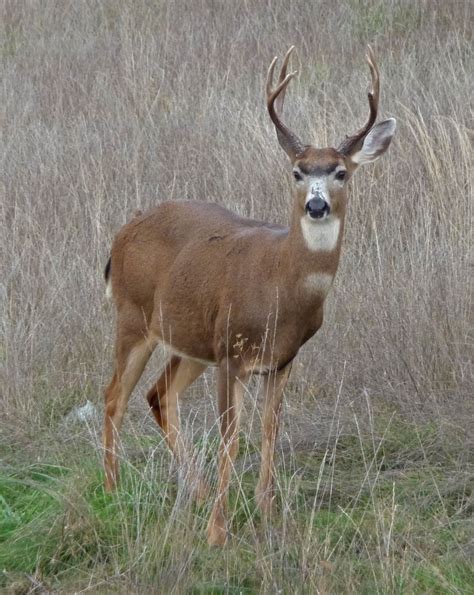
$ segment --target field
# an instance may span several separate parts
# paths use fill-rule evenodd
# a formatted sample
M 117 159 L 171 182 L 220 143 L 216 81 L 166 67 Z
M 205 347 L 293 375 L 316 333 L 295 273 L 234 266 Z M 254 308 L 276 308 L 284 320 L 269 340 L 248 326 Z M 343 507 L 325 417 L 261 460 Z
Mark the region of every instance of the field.
M 474 593 L 474 429 L 472 355 L 472 172 L 473 4 L 467 0 L 221 1 L 109 0 L 2 0 L 0 22 L 2 152 L 1 209 L 1 295 L 3 310 L 0 345 L 0 591 L 17 594 L 30 593 Z M 285 109 L 288 122 L 308 143 L 334 147 L 366 119 L 369 73 L 363 57 L 367 42 L 376 50 L 382 77 L 381 118 L 396 116 L 399 130 L 389 152 L 375 164 L 362 168 L 353 181 L 341 265 L 326 307 L 324 326 L 299 354 L 286 392 L 278 454 L 278 512 L 268 526 L 258 517 L 253 492 L 258 471 L 261 398 L 258 378 L 248 385 L 239 453 L 231 491 L 232 535 L 225 549 L 208 548 L 204 533 L 211 504 L 193 505 L 143 398 L 164 360 L 157 352 L 132 398 L 122 433 L 120 487 L 116 494 L 104 494 L 101 461 L 102 393 L 113 371 L 114 311 L 105 298 L 103 271 L 114 233 L 135 213 L 171 198 L 215 201 L 246 216 L 286 223 L 291 206 L 291 171 L 264 107 L 264 80 L 271 59 L 296 44 L 298 77 L 288 92 Z M 182 423 L 202 468 L 215 486 L 217 437 L 214 375 L 210 369 L 188 392 L 181 404 Z M 88 403 L 88 414 L 81 421 L 74 412 Z

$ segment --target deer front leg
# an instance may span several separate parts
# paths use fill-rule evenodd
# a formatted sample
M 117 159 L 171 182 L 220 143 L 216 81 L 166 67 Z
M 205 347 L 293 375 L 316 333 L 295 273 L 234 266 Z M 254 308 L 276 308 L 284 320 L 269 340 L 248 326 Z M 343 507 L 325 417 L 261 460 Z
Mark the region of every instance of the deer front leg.
M 220 420 L 221 441 L 218 458 L 218 491 L 208 524 L 207 533 L 209 545 L 223 546 L 227 539 L 227 517 L 228 493 L 231 470 L 238 451 L 238 441 L 239 419 L 240 414 L 243 388 L 241 382 L 226 361 L 219 366 L 218 379 L 218 409 Z
M 291 363 L 282 370 L 272 373 L 265 377 L 264 386 L 264 409 L 262 421 L 262 437 L 261 466 L 259 478 L 256 490 L 256 497 L 257 505 L 265 518 L 270 516 L 274 498 L 274 485 L 275 481 L 274 464 L 274 457 L 275 445 L 279 427 L 279 423 L 283 394 L 291 369 Z

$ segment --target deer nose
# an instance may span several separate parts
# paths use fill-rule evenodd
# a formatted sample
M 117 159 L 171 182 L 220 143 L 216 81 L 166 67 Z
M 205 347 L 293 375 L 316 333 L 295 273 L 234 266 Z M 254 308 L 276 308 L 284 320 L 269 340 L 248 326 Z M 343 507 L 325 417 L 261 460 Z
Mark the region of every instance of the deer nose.
M 306 203 L 305 207 L 305 211 L 309 214 L 311 218 L 316 219 L 321 218 L 330 213 L 330 207 L 328 203 L 320 197 L 316 197 L 318 198 L 313 198 Z

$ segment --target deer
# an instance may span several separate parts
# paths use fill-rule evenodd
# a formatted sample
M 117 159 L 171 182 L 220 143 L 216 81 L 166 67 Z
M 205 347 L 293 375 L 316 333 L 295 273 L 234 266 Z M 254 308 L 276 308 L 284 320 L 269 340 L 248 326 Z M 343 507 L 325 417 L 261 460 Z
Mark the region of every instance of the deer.
M 256 503 L 265 520 L 271 516 L 275 500 L 275 452 L 283 395 L 293 362 L 301 347 L 319 330 L 323 322 L 324 303 L 338 269 L 344 232 L 349 182 L 360 165 L 374 162 L 389 148 L 397 125 L 393 117 L 376 124 L 380 93 L 379 69 L 371 46 L 366 55 L 372 82 L 368 95 L 369 115 L 364 125 L 335 148 L 320 148 L 303 142 L 283 121 L 282 114 L 286 89 L 298 72 L 287 72 L 293 45 L 285 55 L 276 84 L 273 79 L 277 56 L 271 62 L 266 79 L 266 106 L 281 148 L 286 152 L 292 167 L 293 198 L 291 219 L 288 226 L 242 217 L 218 204 L 196 201 L 166 201 L 124 225 L 115 236 L 104 276 L 116 308 L 115 372 L 105 392 L 104 439 L 105 490 L 113 490 L 118 480 L 117 442 L 128 400 L 157 344 L 164 345 L 169 355 L 163 371 L 146 395 L 150 409 L 164 435 L 165 441 L 179 465 L 186 465 L 187 451 L 181 436 L 178 403 L 180 396 L 210 365 L 217 369 L 217 406 L 220 437 L 217 489 L 207 527 L 208 544 L 223 547 L 228 537 L 228 493 L 234 462 L 238 453 L 239 424 L 246 384 L 252 374 L 262 374 L 263 398 L 261 464 L 256 490 Z M 209 486 L 201 481 L 196 497 L 207 497 Z

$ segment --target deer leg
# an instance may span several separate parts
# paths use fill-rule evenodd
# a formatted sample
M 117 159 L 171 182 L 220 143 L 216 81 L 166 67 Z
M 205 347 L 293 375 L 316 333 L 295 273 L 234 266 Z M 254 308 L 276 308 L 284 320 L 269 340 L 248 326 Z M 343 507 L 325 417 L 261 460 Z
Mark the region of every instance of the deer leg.
M 259 478 L 256 490 L 256 498 L 257 504 L 265 517 L 270 516 L 274 497 L 274 485 L 275 481 L 274 464 L 274 457 L 275 445 L 279 427 L 279 423 L 283 393 L 285 387 L 291 370 L 291 365 L 287 365 L 283 370 L 272 373 L 265 377 L 264 384 L 264 409 L 262 421 L 262 437 L 261 466 Z
M 227 503 L 231 469 L 238 452 L 238 436 L 240 407 L 242 399 L 242 386 L 234 373 L 228 369 L 228 365 L 226 361 L 219 367 L 218 378 L 218 409 L 220 420 L 221 443 L 219 448 L 218 463 L 218 491 L 207 527 L 208 545 L 223 546 L 227 539 Z
M 168 431 L 166 432 L 168 415 L 165 410 L 167 403 L 167 392 L 174 379 L 181 360 L 179 356 L 172 356 L 170 360 L 166 364 L 164 370 L 150 389 L 147 394 L 147 400 L 156 421 L 164 433 L 169 448 L 174 451 L 173 445 L 169 441 Z
M 183 447 L 180 437 L 180 424 L 177 407 L 179 396 L 202 374 L 207 367 L 203 364 L 176 356 L 172 356 L 161 375 L 147 394 L 147 399 L 157 422 L 163 431 L 168 445 L 178 462 L 182 462 L 184 454 Z
M 108 492 L 115 487 L 118 477 L 118 471 L 116 445 L 119 433 L 127 406 L 129 397 L 139 379 L 156 344 L 142 337 L 133 341 L 128 340 L 119 342 L 117 346 L 117 360 L 115 373 L 105 393 L 105 410 L 103 439 L 104 449 L 105 487 Z
M 153 414 L 163 432 L 168 446 L 172 452 L 180 467 L 185 468 L 189 465 L 186 454 L 185 445 L 180 434 L 180 424 L 178 412 L 178 400 L 181 394 L 203 373 L 207 366 L 195 361 L 176 356 L 172 356 L 161 375 L 147 394 L 147 398 Z M 200 501 L 205 499 L 208 489 L 204 481 L 196 476 L 195 497 Z

